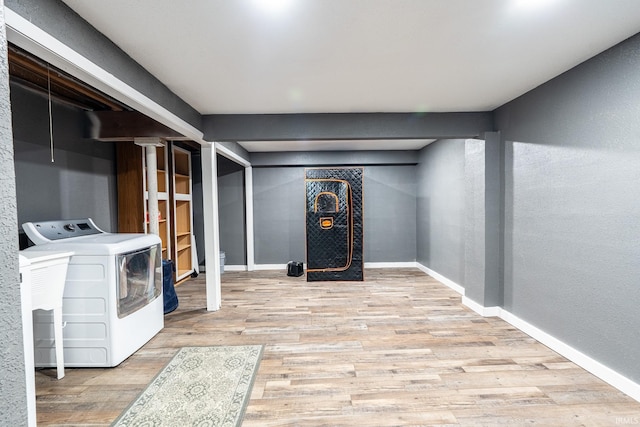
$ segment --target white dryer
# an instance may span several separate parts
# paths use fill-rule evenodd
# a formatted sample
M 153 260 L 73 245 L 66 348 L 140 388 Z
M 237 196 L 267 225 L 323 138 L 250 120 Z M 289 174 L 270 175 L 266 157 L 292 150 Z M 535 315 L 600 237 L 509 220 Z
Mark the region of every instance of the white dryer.
M 157 334 L 164 326 L 162 286 L 161 240 L 158 236 L 147 234 L 108 233 L 98 228 L 91 218 L 23 223 L 23 229 L 34 245 L 25 251 L 74 251 L 68 267 L 63 300 L 63 319 L 64 365 L 68 367 L 115 367 L 136 351 Z M 55 367 L 55 352 L 53 322 L 50 312 L 37 311 L 34 318 L 35 367 Z

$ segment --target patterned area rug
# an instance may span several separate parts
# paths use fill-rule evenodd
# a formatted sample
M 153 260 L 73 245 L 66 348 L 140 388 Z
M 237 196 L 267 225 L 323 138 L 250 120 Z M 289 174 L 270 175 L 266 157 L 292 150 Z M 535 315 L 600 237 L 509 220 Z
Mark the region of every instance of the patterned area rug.
M 259 345 L 242 346 L 190 347 L 182 348 L 133 403 L 114 422 L 111 426 L 203 426 L 240 426 L 262 355 L 263 347 Z

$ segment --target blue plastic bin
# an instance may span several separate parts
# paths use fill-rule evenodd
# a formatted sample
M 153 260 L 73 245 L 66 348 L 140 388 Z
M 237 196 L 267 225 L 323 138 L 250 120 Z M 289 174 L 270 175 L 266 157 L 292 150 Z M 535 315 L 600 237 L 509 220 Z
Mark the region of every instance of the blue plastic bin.
M 175 266 L 172 260 L 162 260 L 163 286 L 164 310 L 164 314 L 167 314 L 175 310 L 178 306 L 178 298 L 175 290 L 173 274 L 175 271 Z

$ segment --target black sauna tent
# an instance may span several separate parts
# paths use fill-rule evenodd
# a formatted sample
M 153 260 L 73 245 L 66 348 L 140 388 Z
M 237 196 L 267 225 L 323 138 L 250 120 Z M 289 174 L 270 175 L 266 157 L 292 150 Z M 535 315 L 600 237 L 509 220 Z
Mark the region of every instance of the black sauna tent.
M 306 241 L 307 263 L 307 281 L 363 281 L 363 168 L 310 168 L 305 170 L 306 204 Z

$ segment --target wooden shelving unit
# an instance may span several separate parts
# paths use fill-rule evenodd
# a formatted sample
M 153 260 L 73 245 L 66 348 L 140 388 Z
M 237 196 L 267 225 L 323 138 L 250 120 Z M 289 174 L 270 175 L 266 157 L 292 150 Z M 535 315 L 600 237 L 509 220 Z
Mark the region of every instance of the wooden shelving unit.
M 118 232 L 123 233 L 142 233 L 145 229 L 145 211 L 144 182 L 143 155 L 141 147 L 136 145 L 132 142 L 118 142 L 116 146 L 117 168 L 118 217 Z
M 162 241 L 162 258 L 174 260 L 176 271 L 176 284 L 189 278 L 196 268 L 192 258 L 196 249 L 192 247 L 193 225 L 191 155 L 189 151 L 169 143 L 164 147 L 157 147 L 159 230 L 159 234 Z M 117 146 L 118 190 L 118 232 L 141 233 L 148 233 L 148 198 L 144 149 L 132 143 L 122 142 Z
M 173 181 L 172 185 L 173 191 L 172 197 L 173 205 L 175 242 L 174 249 L 174 258 L 176 266 L 176 283 L 189 276 L 193 273 L 195 267 L 193 261 L 193 256 L 196 249 L 192 247 L 193 237 L 193 220 L 192 197 L 191 156 L 190 152 L 176 146 L 172 146 Z
M 148 229 L 148 196 L 146 188 L 146 168 L 143 148 L 131 142 L 119 142 L 116 149 L 117 157 L 118 220 L 118 233 L 146 233 Z M 168 153 L 164 147 L 158 147 L 157 151 L 159 214 L 159 225 L 163 251 L 162 257 L 166 259 L 172 257 L 171 244 L 170 221 L 169 184 L 167 168 L 168 164 Z

